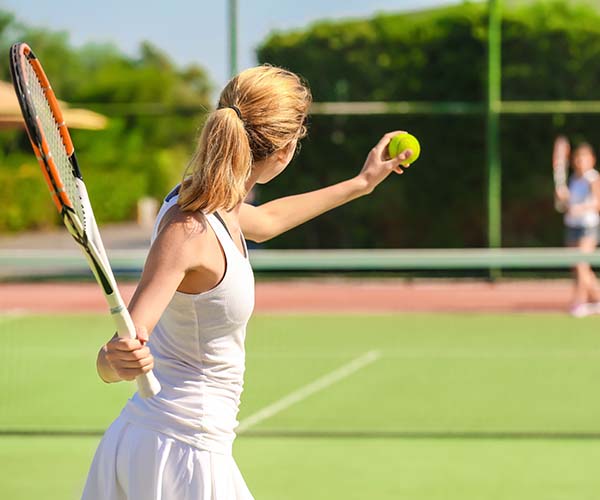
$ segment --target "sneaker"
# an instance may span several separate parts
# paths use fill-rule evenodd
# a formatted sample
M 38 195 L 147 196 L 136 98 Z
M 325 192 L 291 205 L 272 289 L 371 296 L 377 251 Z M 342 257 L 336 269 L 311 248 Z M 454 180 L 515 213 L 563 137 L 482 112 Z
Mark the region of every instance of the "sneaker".
M 591 312 L 591 314 L 600 314 L 600 302 L 593 302 L 586 304 L 588 305 Z
M 581 304 L 576 304 L 571 307 L 570 312 L 571 316 L 578 318 L 585 317 L 595 313 L 594 304 L 588 303 L 579 303 Z

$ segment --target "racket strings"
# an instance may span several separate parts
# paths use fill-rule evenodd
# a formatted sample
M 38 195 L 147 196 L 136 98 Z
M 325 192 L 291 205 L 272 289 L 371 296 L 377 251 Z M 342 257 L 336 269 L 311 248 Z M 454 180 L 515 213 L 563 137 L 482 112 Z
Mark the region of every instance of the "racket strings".
M 42 132 L 48 144 L 48 148 L 58 172 L 59 178 L 59 185 L 62 184 L 67 197 L 85 229 L 85 223 L 86 219 L 82 204 L 77 182 L 66 148 L 59 130 L 60 123 L 58 123 L 54 114 L 51 109 L 45 94 L 44 89 L 36 73 L 30 64 L 24 64 L 25 68 L 27 85 L 37 116 Z

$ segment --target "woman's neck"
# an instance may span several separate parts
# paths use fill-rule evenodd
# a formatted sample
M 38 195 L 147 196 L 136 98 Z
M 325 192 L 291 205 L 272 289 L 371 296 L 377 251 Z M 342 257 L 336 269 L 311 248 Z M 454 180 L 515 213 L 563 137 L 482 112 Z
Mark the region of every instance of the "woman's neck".
M 256 184 L 256 177 L 253 171 L 248 179 L 245 184 L 246 192 L 249 193 Z M 227 214 L 230 214 L 238 218 L 242 204 L 245 202 L 241 200 L 241 202 L 234 206 L 231 210 L 227 211 Z

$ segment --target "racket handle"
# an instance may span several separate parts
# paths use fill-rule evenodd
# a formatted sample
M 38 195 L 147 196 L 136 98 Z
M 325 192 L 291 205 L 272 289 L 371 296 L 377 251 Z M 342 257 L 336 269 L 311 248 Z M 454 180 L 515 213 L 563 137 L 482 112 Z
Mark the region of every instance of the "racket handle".
M 124 305 L 119 305 L 121 306 L 111 310 L 111 313 L 116 325 L 118 337 L 136 339 L 137 337 L 135 327 L 128 312 Z M 136 380 L 138 391 L 141 397 L 146 398 L 152 397 L 160 392 L 161 388 L 160 383 L 151 370 L 150 372 L 137 376 Z
M 554 166 L 553 171 L 553 178 L 556 188 L 566 186 L 567 182 L 567 165 L 561 162 L 559 162 Z
M 153 396 L 159 393 L 161 389 L 161 386 L 158 380 L 152 371 L 147 373 L 136 377 L 136 381 L 139 393 L 142 398 L 148 398 Z

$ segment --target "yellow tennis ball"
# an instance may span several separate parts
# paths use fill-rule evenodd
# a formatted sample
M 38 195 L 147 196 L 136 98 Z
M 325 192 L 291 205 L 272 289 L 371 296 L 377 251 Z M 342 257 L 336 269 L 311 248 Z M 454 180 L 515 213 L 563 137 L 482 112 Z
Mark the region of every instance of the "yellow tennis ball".
M 400 133 L 392 138 L 388 146 L 388 150 L 390 158 L 394 158 L 405 150 L 410 149 L 412 153 L 408 159 L 401 163 L 402 165 L 406 165 L 414 163 L 419 158 L 421 149 L 419 142 L 416 137 L 408 133 Z

